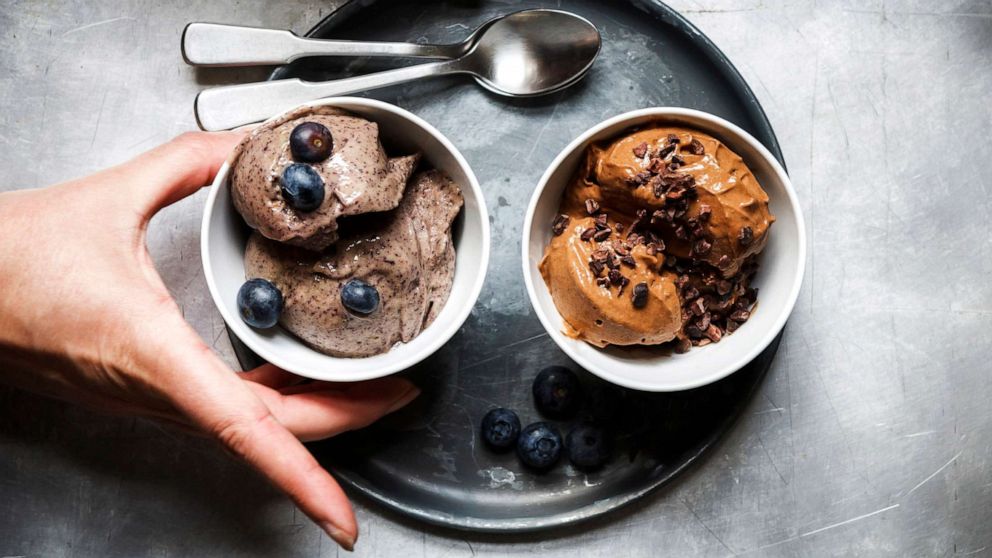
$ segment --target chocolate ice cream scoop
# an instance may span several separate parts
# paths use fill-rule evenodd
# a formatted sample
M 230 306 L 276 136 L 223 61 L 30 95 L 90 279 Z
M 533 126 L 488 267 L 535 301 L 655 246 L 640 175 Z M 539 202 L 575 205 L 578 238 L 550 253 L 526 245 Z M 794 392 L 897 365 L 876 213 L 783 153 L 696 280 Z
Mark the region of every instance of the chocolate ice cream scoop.
M 391 210 L 399 205 L 405 187 L 419 159 L 419 154 L 391 158 L 387 156 L 381 143 L 377 124 L 337 108 L 321 106 L 301 108 L 253 130 L 237 148 L 230 161 L 232 168 L 230 183 L 233 203 L 247 223 L 267 238 L 313 250 L 321 250 L 337 240 L 338 217 Z M 309 164 L 318 173 L 324 184 L 324 200 L 313 211 L 301 211 L 288 205 L 278 182 L 286 167 L 294 163 Z M 329 130 L 333 139 L 333 147 L 329 157 L 321 161 L 294 161 L 290 148 L 290 136 L 296 126 L 305 123 L 317 123 Z
M 440 171 L 432 170 L 417 174 L 411 180 L 397 208 L 393 211 L 350 218 L 342 224 L 341 237 L 331 248 L 317 252 L 274 242 L 256 232 L 250 237 L 245 256 L 246 278 L 264 278 L 275 284 L 283 294 L 285 301 L 280 324 L 318 350 L 332 356 L 363 357 L 386 352 L 397 343 L 410 341 L 435 319 L 448 298 L 454 276 L 455 254 L 451 236 L 451 225 L 464 202 L 459 187 Z M 378 302 L 369 314 L 348 310 L 342 301 L 341 289 L 352 280 L 359 280 L 377 291 Z
M 672 194 L 666 183 L 678 181 L 680 176 L 690 176 L 695 187 L 694 198 L 690 200 L 685 216 L 687 220 L 698 219 L 704 230 L 705 242 L 700 245 L 692 233 L 691 221 L 685 228 L 685 238 L 675 234 L 679 224 L 656 218 L 654 224 L 669 245 L 668 253 L 681 257 L 699 258 L 716 267 L 727 277 L 734 275 L 746 259 L 760 252 L 766 245 L 768 228 L 774 220 L 768 208 L 768 196 L 740 157 L 715 138 L 699 131 L 672 127 L 661 127 L 642 130 L 623 136 L 607 145 L 591 147 L 587 156 L 585 175 L 579 178 L 581 187 L 571 189 L 572 203 L 579 203 L 588 197 L 596 198 L 603 206 L 632 217 L 637 209 L 647 209 L 649 213 L 672 206 L 667 200 Z
M 550 290 L 556 306 L 566 324 L 564 333 L 597 346 L 616 345 L 655 345 L 674 339 L 682 326 L 681 306 L 675 274 L 661 268 L 665 257 L 643 245 L 630 246 L 623 241 L 623 235 L 611 230 L 609 236 L 601 235 L 602 241 L 583 237 L 587 230 L 597 230 L 595 218 L 575 215 L 561 234 L 553 238 L 539 266 L 542 275 Z

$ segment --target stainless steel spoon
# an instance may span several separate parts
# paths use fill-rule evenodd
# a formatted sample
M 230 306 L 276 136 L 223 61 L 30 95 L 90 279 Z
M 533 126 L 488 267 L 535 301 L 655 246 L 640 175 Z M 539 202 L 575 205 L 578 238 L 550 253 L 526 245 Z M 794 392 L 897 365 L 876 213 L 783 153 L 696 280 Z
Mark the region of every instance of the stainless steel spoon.
M 465 54 L 455 59 L 417 65 L 366 75 L 324 82 L 306 82 L 297 78 L 214 88 L 202 91 L 196 98 L 194 110 L 199 126 L 205 130 L 223 130 L 263 120 L 297 105 L 325 97 L 342 95 L 389 86 L 427 77 L 451 74 L 470 74 L 480 85 L 497 94 L 514 97 L 536 96 L 560 90 L 575 83 L 588 71 L 599 52 L 601 40 L 598 30 L 586 19 L 568 12 L 541 9 L 522 11 L 489 21 L 473 34 L 476 38 Z
M 181 42 L 182 57 L 188 65 L 203 67 L 230 67 L 286 64 L 300 58 L 319 56 L 357 56 L 433 58 L 446 59 L 456 58 L 466 53 L 474 43 L 481 28 L 459 43 L 438 45 L 409 43 L 358 41 L 302 38 L 287 30 L 270 29 L 211 23 L 194 22 L 187 25 L 183 32 Z

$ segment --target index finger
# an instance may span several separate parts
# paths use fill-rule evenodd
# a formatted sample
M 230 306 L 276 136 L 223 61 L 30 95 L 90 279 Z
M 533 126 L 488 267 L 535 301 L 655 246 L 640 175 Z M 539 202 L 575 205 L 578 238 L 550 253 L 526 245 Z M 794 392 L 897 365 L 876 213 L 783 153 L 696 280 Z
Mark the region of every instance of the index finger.
M 221 441 L 227 448 L 247 462 L 292 499 L 295 504 L 344 548 L 351 549 L 357 537 L 357 523 L 347 497 L 333 478 L 313 457 L 296 437 L 283 426 L 235 373 L 224 364 L 181 319 L 177 318 L 176 329 L 160 343 L 153 356 L 156 377 L 167 381 L 167 395 L 174 406 L 195 424 Z

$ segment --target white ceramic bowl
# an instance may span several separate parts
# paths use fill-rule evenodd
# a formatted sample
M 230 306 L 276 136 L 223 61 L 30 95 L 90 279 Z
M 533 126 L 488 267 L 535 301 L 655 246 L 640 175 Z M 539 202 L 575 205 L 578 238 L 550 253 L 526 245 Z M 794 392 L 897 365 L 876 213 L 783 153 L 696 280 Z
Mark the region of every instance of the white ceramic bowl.
M 742 368 L 768 346 L 782 329 L 795 304 L 804 273 L 806 244 L 804 224 L 796 194 L 785 171 L 766 148 L 739 127 L 711 114 L 684 108 L 657 107 L 628 112 L 609 119 L 593 127 L 574 140 L 557 156 L 541 179 L 528 207 L 523 230 L 522 253 L 525 282 L 529 296 L 539 318 L 551 337 L 567 355 L 584 368 L 610 382 L 634 389 L 659 392 L 684 390 L 714 382 Z M 550 225 L 557 212 L 564 189 L 570 182 L 590 143 L 613 138 L 629 128 L 648 124 L 679 125 L 700 130 L 717 138 L 741 156 L 769 196 L 771 211 L 776 217 L 753 284 L 760 289 L 757 306 L 750 319 L 733 334 L 705 347 L 695 347 L 686 354 L 668 354 L 651 347 L 612 347 L 601 349 L 562 334 L 563 321 L 538 270 L 538 264 L 552 235 Z
M 205 275 L 213 299 L 224 319 L 236 336 L 262 358 L 284 369 L 309 378 L 333 381 L 359 381 L 385 376 L 405 369 L 419 362 L 437 350 L 457 332 L 469 315 L 480 293 L 488 266 L 490 239 L 490 224 L 484 199 L 476 177 L 462 155 L 448 139 L 426 121 L 399 107 L 371 99 L 341 97 L 322 100 L 311 105 L 330 105 L 350 111 L 377 123 L 384 143 L 390 153 L 422 152 L 425 163 L 444 172 L 461 186 L 465 206 L 454 224 L 453 235 L 456 252 L 456 267 L 453 285 L 448 301 L 433 323 L 409 343 L 399 344 L 386 353 L 364 358 L 336 358 L 318 352 L 281 327 L 264 330 L 252 329 L 240 319 L 236 304 L 236 295 L 245 278 L 243 256 L 250 230 L 232 204 L 228 182 L 229 164 L 225 163 L 218 173 L 210 189 L 202 222 L 201 251 Z

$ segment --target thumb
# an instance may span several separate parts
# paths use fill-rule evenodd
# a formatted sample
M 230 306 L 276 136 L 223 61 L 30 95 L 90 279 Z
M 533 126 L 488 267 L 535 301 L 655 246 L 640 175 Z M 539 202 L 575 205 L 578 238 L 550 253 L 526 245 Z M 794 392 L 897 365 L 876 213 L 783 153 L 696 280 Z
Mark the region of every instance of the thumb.
M 113 188 L 116 195 L 126 197 L 125 206 L 139 211 L 142 216 L 149 218 L 160 209 L 194 193 L 203 186 L 209 184 L 237 145 L 248 134 L 246 129 L 236 131 L 218 132 L 187 132 L 122 164 L 100 173 L 96 182 Z

